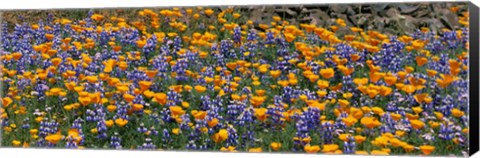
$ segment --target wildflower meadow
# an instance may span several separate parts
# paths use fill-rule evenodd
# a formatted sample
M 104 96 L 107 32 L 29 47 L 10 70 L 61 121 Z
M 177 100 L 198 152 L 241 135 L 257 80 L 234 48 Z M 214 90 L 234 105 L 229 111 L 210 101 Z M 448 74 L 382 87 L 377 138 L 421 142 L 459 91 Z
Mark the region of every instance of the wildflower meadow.
M 195 7 L 139 9 L 131 16 L 104 14 L 96 10 L 85 10 L 81 16 L 67 17 L 47 16 L 39 20 L 14 23 L 3 21 L 1 25 L 1 104 L 0 109 L 1 135 L 0 145 L 8 147 L 153 150 L 244 152 L 270 152 L 381 155 L 462 155 L 468 151 L 469 116 L 468 79 L 468 7 L 457 6 L 449 9 L 458 19 L 459 29 L 442 28 L 435 31 L 421 26 L 413 33 L 387 34 L 377 30 L 349 25 L 341 18 L 332 19 L 332 25 L 324 27 L 311 23 L 291 21 L 287 17 L 273 14 L 262 22 L 250 20 L 241 7 Z

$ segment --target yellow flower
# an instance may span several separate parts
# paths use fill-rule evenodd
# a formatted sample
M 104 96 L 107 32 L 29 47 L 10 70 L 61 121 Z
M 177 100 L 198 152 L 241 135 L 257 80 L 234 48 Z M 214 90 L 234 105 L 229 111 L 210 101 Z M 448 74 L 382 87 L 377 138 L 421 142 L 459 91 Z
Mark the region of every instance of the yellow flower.
M 206 111 L 202 111 L 192 110 L 191 113 L 194 117 L 195 119 L 202 120 L 206 117 L 207 113 Z
M 429 124 L 431 128 L 436 128 L 440 126 L 441 125 L 437 122 L 429 121 Z
M 89 76 L 85 77 L 86 80 L 91 83 L 94 83 L 98 81 L 98 77 L 96 76 Z
M 424 127 L 425 125 L 426 124 L 422 121 L 418 120 L 410 120 L 410 121 L 412 128 L 416 129 L 417 130 L 418 130 Z
M 410 120 L 416 120 L 420 117 L 419 116 L 418 114 L 413 115 L 415 114 L 406 113 L 406 117 Z
M 62 135 L 58 132 L 59 133 L 51 134 L 45 137 L 45 140 L 53 144 L 55 144 L 59 142 L 62 138 Z
M 309 107 L 316 108 L 320 110 L 324 110 L 325 108 L 326 102 L 321 103 L 315 100 L 307 100 L 307 104 Z
M 404 143 L 403 145 L 402 143 L 402 147 L 406 152 L 410 152 L 414 150 L 415 148 L 415 146 L 407 144 L 408 143 Z
M 342 96 L 347 99 L 351 98 L 353 95 L 352 93 L 348 92 L 346 94 L 345 92 Z
M 172 115 L 178 115 L 176 116 L 181 115 L 182 115 L 186 112 L 179 106 L 170 106 L 169 109 Z
M 348 137 L 352 136 L 349 134 L 341 134 L 337 137 L 341 140 L 344 141 L 348 141 Z
M 206 15 L 210 16 L 211 15 L 214 13 L 214 10 L 210 9 L 208 9 L 204 11 Z
M 341 72 L 345 74 L 345 76 L 351 76 L 349 75 L 353 73 L 355 69 L 352 67 L 351 68 L 343 66 L 344 65 L 341 65 L 337 66 Z
M 369 155 L 368 152 L 364 151 L 355 151 L 355 154 L 358 155 Z
M 320 151 L 320 147 L 318 145 L 312 146 L 309 144 L 308 144 L 304 146 L 304 150 L 308 153 L 318 153 L 316 152 Z
M 26 148 L 27 148 L 31 145 L 29 143 L 25 142 L 23 142 L 23 146 L 21 147 Z
M 414 98 L 417 102 L 418 103 L 420 104 L 423 103 L 428 96 L 428 94 L 427 93 L 423 93 L 421 94 L 416 94 L 415 93 Z M 418 112 L 419 113 L 422 111 Z
M 146 44 L 147 41 L 145 40 L 137 40 L 136 43 L 139 48 L 143 48 Z
M 261 105 L 265 101 L 265 97 L 259 96 L 255 96 L 251 98 L 250 101 L 253 106 L 257 107 Z
M 360 86 L 361 85 L 367 85 L 369 81 L 368 78 L 355 78 L 353 81 L 354 83 Z
M 275 151 L 277 151 L 281 148 L 282 144 L 278 142 L 272 142 L 270 145 L 271 149 Z
M 17 147 L 20 146 L 21 142 L 17 140 L 13 140 L 12 142 L 13 146 Z
M 174 128 L 173 130 L 172 128 L 172 133 L 176 135 L 179 135 L 180 131 L 180 129 L 178 128 Z
M 370 154 L 373 155 L 389 155 L 389 153 L 385 151 L 379 150 L 372 150 Z
M 284 33 L 285 39 L 287 42 L 291 42 L 295 40 L 296 36 L 294 34 L 290 33 Z
M 152 84 L 152 82 L 150 81 L 139 81 L 139 85 L 142 91 L 144 91 L 148 89 Z
M 223 147 L 219 150 L 221 151 L 225 151 L 236 152 L 236 147 L 232 146 L 228 146 L 227 148 Z
M 329 81 L 323 80 L 319 80 L 317 81 L 317 85 L 320 89 L 324 89 L 329 87 Z
M 45 34 L 45 36 L 50 42 L 54 37 L 54 35 L 52 34 L 47 34 L 49 33 Z
M 208 121 L 207 122 L 208 126 L 212 128 L 216 126 L 218 124 L 219 120 L 216 118 L 214 118 Z
M 40 117 L 36 117 L 35 120 L 38 124 L 39 123 L 43 120 L 43 117 L 39 116 Z
M 268 71 L 269 65 L 265 64 L 262 65 L 258 67 L 259 72 L 264 73 L 266 73 Z
M 385 113 L 383 109 L 379 107 L 373 107 L 371 110 L 376 114 L 381 116 Z
M 5 97 L 3 98 L 2 99 L 2 104 L 4 108 L 8 107 L 13 101 L 10 97 Z
M 443 118 L 443 113 L 439 112 L 434 112 L 434 113 L 437 118 L 437 119 L 442 120 Z
M 373 117 L 365 117 L 361 119 L 361 123 L 365 125 L 367 128 L 371 128 L 370 129 L 381 125 L 381 122 L 380 122 Z
M 423 110 L 421 107 L 413 107 L 412 110 L 417 114 L 421 113 Z
M 159 70 L 147 70 L 146 73 L 148 77 L 153 78 L 157 75 L 158 71 Z
M 429 155 L 435 150 L 435 146 L 425 145 L 423 145 L 419 147 L 420 149 L 423 153 L 423 154 L 428 155 Z
M 456 117 L 462 117 L 464 114 L 464 112 L 456 108 L 453 108 L 451 111 L 452 115 Z
M 202 93 L 206 91 L 206 88 L 207 87 L 198 85 L 194 87 L 197 92 Z
M 436 75 L 437 73 L 438 75 L 438 72 L 434 70 L 428 69 L 427 68 L 427 73 L 429 77 L 432 77 Z
M 319 97 L 323 97 L 326 96 L 326 95 L 328 92 L 324 90 L 320 90 L 316 92 Z
M 312 139 L 311 137 L 305 137 L 307 138 L 303 138 L 302 141 L 305 143 L 310 143 Z
M 396 147 L 400 146 L 401 145 L 401 141 L 399 139 L 395 138 L 391 139 L 390 138 L 390 142 L 391 146 Z
M 79 142 L 83 139 L 82 138 L 80 135 L 78 130 L 76 129 L 72 129 L 68 130 L 68 132 L 67 139 L 72 140 L 78 143 L 81 143 Z M 94 128 L 95 130 L 97 129 L 95 128 Z
M 354 124 L 358 121 L 357 119 L 351 116 L 350 116 L 346 118 L 343 118 L 342 120 L 346 125 L 348 127 L 352 126 Z
M 405 132 L 406 131 L 403 131 L 397 130 L 395 133 L 396 136 L 400 137 L 404 136 Z
M 285 87 L 289 85 L 290 84 L 288 80 L 281 80 L 276 82 L 283 87 Z
M 226 129 L 222 129 L 217 133 L 215 133 L 212 137 L 213 140 L 217 143 L 219 143 L 225 141 L 228 137 L 228 131 Z
M 328 79 L 333 77 L 334 75 L 334 70 L 331 68 L 325 68 L 327 69 L 322 69 L 320 70 L 320 74 L 321 74 L 323 78 Z
M 345 27 L 346 25 L 345 21 L 342 19 L 336 19 L 336 23 L 340 25 L 341 26 Z
M 256 118 L 261 121 L 265 121 L 267 117 L 267 113 L 266 115 L 267 109 L 265 108 L 256 108 L 254 109 Z
M 356 135 L 355 137 L 354 135 L 354 138 L 357 143 L 361 143 L 365 141 L 366 139 L 366 137 L 360 135 Z
M 281 17 L 277 16 L 274 16 L 272 17 L 274 21 L 278 22 L 281 21 Z
M 114 123 L 114 121 L 112 120 L 106 120 L 105 123 L 107 127 L 112 127 Z
M 132 102 L 135 98 L 136 97 L 130 94 L 124 94 L 123 97 L 125 100 L 125 101 L 130 102 Z
M 429 60 L 425 57 L 417 56 L 416 58 L 416 62 L 418 66 L 422 66 L 426 64 L 428 61 Z
M 116 110 L 116 106 L 114 105 L 109 105 L 108 104 L 107 109 L 109 112 L 114 112 L 112 111 Z
M 165 105 L 167 101 L 167 95 L 164 93 L 156 93 L 154 96 L 155 101 L 161 104 L 161 105 Z
M 131 104 L 132 110 L 138 111 L 143 109 L 145 107 L 141 104 L 133 104 L 132 106 Z
M 455 76 L 447 74 L 440 74 L 440 77 L 443 79 L 436 79 L 436 81 L 439 86 L 439 87 L 444 88 L 448 87 L 453 81 L 457 80 L 457 78 Z
M 120 127 L 124 127 L 128 122 L 128 120 L 120 118 L 116 118 L 118 119 L 115 119 L 115 124 Z
M 12 128 L 7 126 L 6 125 L 3 129 L 5 130 L 3 131 L 11 132 L 12 130 Z
M 385 86 L 380 86 L 380 88 L 379 92 L 382 96 L 386 96 L 391 94 L 393 90 L 392 88 Z
M 91 16 L 91 20 L 92 19 L 96 21 L 99 21 L 103 19 L 105 17 L 102 15 L 98 14 L 94 14 Z
M 38 130 L 36 129 L 30 129 L 29 133 L 32 135 L 34 135 L 38 133 Z
M 74 107 L 70 105 L 69 105 L 65 105 L 64 108 L 65 110 L 69 111 Z
M 256 152 L 257 153 L 262 152 L 262 148 L 260 147 L 256 148 L 251 148 L 247 151 L 252 152 Z
M 389 138 L 384 136 L 380 136 L 376 138 L 372 141 L 371 140 L 371 144 L 376 146 L 383 147 L 387 145 L 388 145 Z
M 280 70 L 272 70 L 271 69 L 270 74 L 273 78 L 277 78 L 281 75 L 282 71 Z
M 397 81 L 397 77 L 392 75 L 388 76 L 385 76 L 384 79 L 385 83 L 386 82 L 388 86 L 390 86 L 396 83 Z
M 322 146 L 324 147 L 323 148 L 322 152 L 327 153 L 335 152 L 339 147 L 337 144 L 326 144 Z
M 390 112 L 390 116 L 391 116 L 393 120 L 397 121 L 401 119 L 402 117 L 402 115 L 401 114 L 391 113 Z
M 89 97 L 79 97 L 79 99 L 78 99 L 82 105 L 86 106 L 87 105 L 91 102 L 91 98 Z
M 348 100 L 340 99 L 338 99 L 338 101 L 339 105 L 343 108 L 347 107 L 350 103 Z
M 93 128 L 90 130 L 92 132 L 90 133 L 97 134 L 98 132 L 97 128 Z
M 452 12 L 456 12 L 461 8 L 458 6 L 452 6 L 454 7 L 450 7 L 449 10 Z
M 416 90 L 415 86 L 408 84 L 410 85 L 406 85 L 402 88 L 402 92 L 403 91 L 407 93 L 410 94 L 416 91 L 417 89 Z
M 122 93 L 126 93 L 129 89 L 129 87 L 127 86 L 119 86 L 118 85 L 117 90 Z

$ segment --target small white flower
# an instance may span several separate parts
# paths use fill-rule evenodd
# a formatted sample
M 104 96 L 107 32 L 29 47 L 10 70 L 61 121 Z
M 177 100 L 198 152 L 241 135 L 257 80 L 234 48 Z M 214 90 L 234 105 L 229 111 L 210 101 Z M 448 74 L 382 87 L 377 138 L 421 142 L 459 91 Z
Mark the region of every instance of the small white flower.
M 33 96 L 37 96 L 39 93 L 35 91 L 31 91 L 31 95 Z

